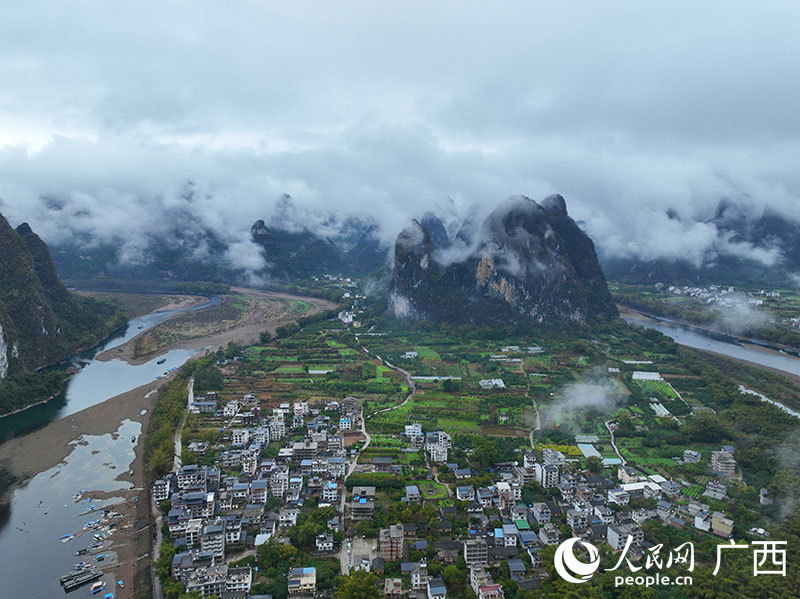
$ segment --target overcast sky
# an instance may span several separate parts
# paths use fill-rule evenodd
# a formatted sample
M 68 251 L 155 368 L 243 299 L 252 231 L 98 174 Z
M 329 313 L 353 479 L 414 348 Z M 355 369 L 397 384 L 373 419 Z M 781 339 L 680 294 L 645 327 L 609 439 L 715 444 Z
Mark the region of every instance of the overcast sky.
M 798 2 L 507 2 L 499 3 L 447 2 L 36 2 L 5 6 L 0 17 L 0 209 L 15 225 L 25 219 L 50 242 L 82 230 L 100 237 L 136 238 L 187 207 L 180 193 L 189 179 L 202 191 L 189 207 L 201 221 L 233 240 L 257 218 L 268 217 L 279 194 L 290 193 L 300 207 L 372 214 L 386 225 L 387 240 L 412 217 L 451 197 L 462 207 L 475 202 L 489 207 L 516 193 L 539 199 L 558 191 L 604 251 L 613 255 L 700 257 L 721 243 L 714 227 L 689 219 L 710 216 L 720 197 L 745 198 L 759 208 L 767 203 L 797 218 L 800 213 L 800 47 Z M 685 221 L 667 220 L 665 209 L 673 208 Z

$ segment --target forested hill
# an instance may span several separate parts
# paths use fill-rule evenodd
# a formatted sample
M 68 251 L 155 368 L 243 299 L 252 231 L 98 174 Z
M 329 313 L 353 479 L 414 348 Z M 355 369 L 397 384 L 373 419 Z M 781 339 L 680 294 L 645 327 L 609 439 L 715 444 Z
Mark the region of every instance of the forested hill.
M 79 350 L 91 346 L 124 322 L 124 318 L 114 306 L 70 293 L 58 278 L 50 252 L 44 242 L 24 223 L 14 230 L 0 214 L 0 380 L 33 371 L 43 366 L 59 362 Z M 11 381 L 0 382 L 0 388 Z

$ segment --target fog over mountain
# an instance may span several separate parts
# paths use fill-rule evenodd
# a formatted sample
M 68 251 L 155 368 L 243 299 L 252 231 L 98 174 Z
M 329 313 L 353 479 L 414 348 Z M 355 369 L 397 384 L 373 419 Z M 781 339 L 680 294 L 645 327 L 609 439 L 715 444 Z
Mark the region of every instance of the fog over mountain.
M 361 217 L 386 249 L 410 220 L 433 210 L 451 233 L 468 217 L 480 223 L 502 199 L 518 193 L 537 198 L 560 192 L 606 260 L 682 260 L 697 267 L 733 255 L 771 267 L 784 261 L 785 247 L 768 239 L 736 235 L 713 218 L 722 197 L 744 206 L 747 217 L 758 221 L 766 208 L 794 225 L 800 221 L 800 174 L 795 165 L 800 145 L 800 116 L 797 112 L 800 4 L 780 1 L 753 10 L 746 4 L 681 2 L 655 6 L 626 3 L 505 3 L 502 11 L 450 2 L 398 6 L 360 3 L 251 3 L 241 10 L 190 3 L 141 3 L 120 7 L 89 0 L 78 7 L 37 2 L 6 8 L 0 24 L 0 78 L 0 209 L 14 226 L 27 221 L 51 245 L 114 246 L 118 262 L 145 262 L 154 244 L 176 244 L 202 259 L 219 242 L 219 259 L 244 273 L 261 271 L 268 261 L 249 235 L 257 219 L 277 228 L 295 226 L 280 213 L 280 198 L 289 193 L 303 226 L 323 236 L 341 236 L 348 217 Z

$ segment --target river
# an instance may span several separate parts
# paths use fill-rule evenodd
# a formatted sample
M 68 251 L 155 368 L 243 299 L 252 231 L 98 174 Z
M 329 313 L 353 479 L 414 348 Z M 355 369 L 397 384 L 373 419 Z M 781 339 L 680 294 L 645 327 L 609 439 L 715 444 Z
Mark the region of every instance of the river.
M 172 350 L 141 365 L 132 365 L 120 360 L 100 361 L 93 358 L 101 352 L 120 346 L 137 335 L 164 321 L 173 314 L 204 309 L 220 303 L 222 298 L 214 297 L 203 303 L 186 308 L 156 312 L 130 320 L 125 328 L 121 329 L 91 350 L 78 354 L 55 368 L 65 369 L 70 365 L 78 367 L 80 371 L 67 380 L 61 393 L 49 401 L 0 419 L 0 443 L 45 425 L 50 421 L 67 416 L 146 383 L 168 369 L 182 365 L 196 351 Z M 156 363 L 163 358 L 167 360 L 161 364 Z
M 76 503 L 72 495 L 84 489 L 109 492 L 132 487 L 130 483 L 115 480 L 117 476 L 128 471 L 134 459 L 135 444 L 130 439 L 140 437 L 141 424 L 126 419 L 117 430 L 100 435 L 85 435 L 73 441 L 75 448 L 64 461 L 21 484 L 9 486 L 0 472 L 0 496 L 7 494 L 0 515 L 0 565 L 1 597 L 35 599 L 50 599 L 64 594 L 57 579 L 80 560 L 90 561 L 92 557 L 75 557 L 74 552 L 94 542 L 90 533 L 64 543 L 58 542 L 61 535 L 80 532 L 85 523 L 98 519 L 98 514 L 85 514 L 91 505 L 100 508 L 108 502 L 93 500 Z M 39 428 L 54 420 L 67 416 L 146 383 L 171 368 L 180 366 L 197 351 L 172 350 L 144 364 L 132 365 L 117 359 L 106 362 L 96 360 L 95 355 L 118 346 L 176 313 L 204 309 L 220 302 L 221 298 L 213 298 L 206 302 L 189 308 L 152 313 L 129 321 L 127 326 L 90 351 L 77 355 L 59 368 L 76 365 L 80 370 L 66 382 L 62 393 L 54 399 L 0 420 L 0 443 Z M 74 597 L 89 597 L 89 584 L 70 593 Z M 114 590 L 110 586 L 98 596 Z
M 625 311 L 623 317 L 627 322 L 657 330 L 670 337 L 680 344 L 690 347 L 720 354 L 794 375 L 800 376 L 800 358 L 783 352 L 759 347 L 741 344 L 737 338 L 704 330 L 696 327 L 687 326 L 664 318 L 655 319 L 637 312 Z M 740 385 L 740 392 L 753 395 L 795 417 L 800 419 L 800 413 L 777 401 L 769 398 L 760 393 L 747 389 Z

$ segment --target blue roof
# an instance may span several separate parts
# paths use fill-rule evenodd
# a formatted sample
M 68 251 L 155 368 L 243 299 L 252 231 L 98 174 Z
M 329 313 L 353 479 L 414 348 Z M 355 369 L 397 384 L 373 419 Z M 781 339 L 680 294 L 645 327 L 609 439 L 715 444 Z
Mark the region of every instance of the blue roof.
M 496 538 L 504 538 L 504 533 L 502 528 L 495 528 L 494 530 L 494 534 Z

